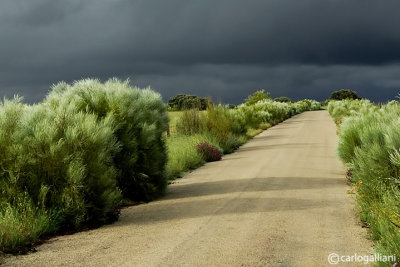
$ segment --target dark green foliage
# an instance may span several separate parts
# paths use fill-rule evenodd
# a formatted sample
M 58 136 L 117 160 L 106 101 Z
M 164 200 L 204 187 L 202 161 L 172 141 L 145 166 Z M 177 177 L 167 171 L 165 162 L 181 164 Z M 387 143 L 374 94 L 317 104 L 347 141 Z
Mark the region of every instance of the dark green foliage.
M 61 83 L 53 87 L 53 90 L 46 99 L 46 103 L 52 106 L 58 106 L 66 103 L 73 106 L 79 111 L 96 115 L 99 121 L 103 120 L 106 116 L 112 116 L 115 122 L 115 135 L 122 149 L 114 156 L 114 165 L 118 171 L 117 180 L 124 197 L 134 201 L 149 201 L 163 193 L 167 184 L 165 172 L 167 157 L 163 135 L 168 126 L 168 118 L 165 107 L 161 100 L 160 95 L 150 90 L 141 90 L 130 86 L 129 81 L 121 82 L 115 78 L 103 83 L 97 80 L 88 79 L 76 82 L 72 85 Z
M 361 99 L 357 94 L 356 92 L 349 89 L 340 89 L 342 90 L 335 91 L 332 93 L 329 99 L 332 100 L 336 100 L 353 99 Z
M 191 109 L 206 110 L 209 105 L 213 105 L 210 99 L 206 98 L 198 97 L 200 96 L 190 95 L 179 94 L 169 99 L 168 104 L 168 105 L 171 110 L 178 111 Z
M 274 101 L 287 103 L 291 103 L 292 102 L 290 98 L 286 97 L 278 97 L 274 99 Z
M 221 160 L 222 154 L 217 147 L 214 146 L 206 142 L 201 142 L 203 143 L 199 143 L 196 147 L 196 150 L 201 154 L 206 162 L 218 161 Z

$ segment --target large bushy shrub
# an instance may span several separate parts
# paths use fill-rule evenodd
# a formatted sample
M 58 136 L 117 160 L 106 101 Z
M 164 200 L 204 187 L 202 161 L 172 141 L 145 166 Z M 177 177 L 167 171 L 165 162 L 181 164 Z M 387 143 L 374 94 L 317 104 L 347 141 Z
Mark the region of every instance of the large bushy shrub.
M 168 120 L 165 107 L 159 95 L 150 90 L 141 90 L 130 86 L 128 81 L 123 82 L 113 79 L 103 83 L 97 80 L 90 79 L 75 82 L 71 85 L 60 83 L 56 85 L 46 99 L 39 104 L 31 106 L 22 104 L 20 99 L 5 100 L 0 106 L 0 251 L 13 252 L 18 251 L 35 242 L 42 236 L 63 230 L 77 229 L 89 226 L 94 226 L 115 220 L 119 213 L 119 207 L 122 196 L 138 201 L 147 201 L 157 196 L 163 192 L 167 184 L 165 168 L 167 158 L 164 133 L 167 128 Z
M 160 95 L 148 89 L 143 90 L 130 86 L 129 80 L 122 82 L 116 79 L 111 79 L 104 83 L 94 79 L 87 79 L 75 82 L 71 85 L 62 82 L 54 86 L 52 91 L 44 101 L 52 107 L 63 105 L 71 105 L 79 111 L 95 115 L 100 122 L 108 116 L 112 117 L 115 123 L 115 135 L 121 148 L 114 158 L 114 164 L 118 171 L 117 180 L 124 197 L 136 201 L 149 201 L 164 192 L 167 183 L 165 172 L 167 157 L 163 134 L 168 128 L 168 116 Z
M 99 121 L 95 115 L 77 111 L 73 105 L 52 106 L 44 104 L 32 106 L 24 106 L 18 100 L 13 101 L 5 101 L 0 108 L 0 192 L 0 205 L 4 208 L 0 215 L 1 243 L 1 249 L 6 251 L 18 249 L 18 247 L 34 241 L 41 235 L 61 229 L 76 229 L 86 225 L 95 225 L 117 219 L 120 193 L 116 186 L 116 171 L 113 165 L 113 158 L 120 149 L 114 134 L 114 120 L 110 115 Z

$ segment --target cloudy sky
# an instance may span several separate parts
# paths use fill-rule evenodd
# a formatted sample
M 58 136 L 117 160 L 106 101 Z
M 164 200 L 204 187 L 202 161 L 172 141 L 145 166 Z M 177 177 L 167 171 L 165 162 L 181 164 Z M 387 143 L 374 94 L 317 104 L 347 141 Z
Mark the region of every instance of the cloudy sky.
M 178 93 L 196 94 L 227 103 L 240 103 L 248 94 L 260 89 L 270 91 L 273 97 L 288 96 L 293 99 L 310 98 L 321 100 L 328 98 L 331 91 L 343 88 L 353 89 L 362 96 L 378 101 L 393 99 L 400 91 L 400 0 L 167 0 L 2 0 L 0 6 L 0 95 L 9 97 L 19 93 L 29 102 L 40 101 L 46 94 L 52 84 L 62 81 L 71 82 L 80 78 L 95 77 L 104 80 L 111 77 L 130 78 L 133 84 L 141 87 L 150 86 L 163 95 L 164 100 Z

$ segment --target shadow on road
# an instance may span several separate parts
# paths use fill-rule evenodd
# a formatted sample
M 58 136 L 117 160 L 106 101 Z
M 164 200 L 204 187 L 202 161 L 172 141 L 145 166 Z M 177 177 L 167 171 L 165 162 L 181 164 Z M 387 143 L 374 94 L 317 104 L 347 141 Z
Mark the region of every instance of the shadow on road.
M 321 189 L 332 188 L 343 185 L 346 181 L 342 178 L 334 178 L 284 177 L 270 177 L 266 178 L 255 178 L 217 181 L 173 186 L 167 196 L 155 202 L 138 206 L 133 209 L 126 210 L 123 215 L 120 221 L 109 227 L 117 227 L 122 225 L 135 224 L 147 224 L 156 223 L 161 221 L 206 216 L 218 214 L 229 214 L 301 210 L 319 208 L 331 206 L 336 206 L 337 202 L 320 199 L 306 199 L 279 197 L 251 197 L 242 193 L 293 190 Z M 210 199 L 198 198 L 208 196 L 215 196 Z

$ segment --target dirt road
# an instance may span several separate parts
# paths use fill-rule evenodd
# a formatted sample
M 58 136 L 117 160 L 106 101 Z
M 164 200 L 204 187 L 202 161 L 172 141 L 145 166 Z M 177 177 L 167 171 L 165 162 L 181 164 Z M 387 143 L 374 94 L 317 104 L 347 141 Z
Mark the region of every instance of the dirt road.
M 169 189 L 166 197 L 154 202 L 124 209 L 118 222 L 98 229 L 55 238 L 37 248 L 38 252 L 8 259 L 5 265 L 40 266 L 247 266 L 329 266 L 328 255 L 334 252 L 340 255 L 368 255 L 372 253 L 371 243 L 366 240 L 366 232 L 359 224 L 353 208 L 355 203 L 347 192 L 350 188 L 346 183 L 344 168 L 337 158 L 335 152 L 337 144 L 336 127 L 325 110 L 300 114 L 262 133 L 234 153 L 226 156 L 219 162 L 209 163 L 175 182 Z

